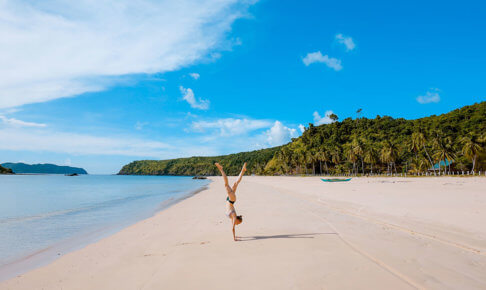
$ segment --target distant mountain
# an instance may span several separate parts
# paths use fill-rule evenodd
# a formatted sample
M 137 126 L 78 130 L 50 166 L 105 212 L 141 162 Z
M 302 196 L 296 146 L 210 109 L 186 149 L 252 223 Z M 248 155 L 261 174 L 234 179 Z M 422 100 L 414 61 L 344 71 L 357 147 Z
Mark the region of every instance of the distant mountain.
M 13 171 L 11 169 L 2 167 L 1 165 L 0 168 L 0 174 L 13 174 Z
M 53 164 L 33 164 L 33 165 L 22 163 L 4 163 L 0 166 L 10 169 L 15 173 L 24 173 L 47 174 L 71 174 L 75 173 L 80 174 L 89 174 L 82 168 L 73 167 L 67 166 L 60 166 Z

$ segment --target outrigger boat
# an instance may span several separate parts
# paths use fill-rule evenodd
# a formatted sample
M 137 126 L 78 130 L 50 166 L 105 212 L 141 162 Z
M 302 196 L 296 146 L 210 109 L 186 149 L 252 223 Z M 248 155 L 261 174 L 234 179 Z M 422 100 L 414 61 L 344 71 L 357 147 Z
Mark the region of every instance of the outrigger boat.
M 334 178 L 332 179 L 321 179 L 322 181 L 327 182 L 344 182 L 349 181 L 353 178 L 344 179 L 340 179 Z

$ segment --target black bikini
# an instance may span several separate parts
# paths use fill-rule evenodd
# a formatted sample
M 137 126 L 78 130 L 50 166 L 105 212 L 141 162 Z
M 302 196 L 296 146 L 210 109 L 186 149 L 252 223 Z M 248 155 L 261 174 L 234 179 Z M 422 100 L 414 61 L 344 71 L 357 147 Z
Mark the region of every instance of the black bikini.
M 231 201 L 228 196 L 226 200 L 232 204 L 236 203 L 234 202 L 236 201 Z

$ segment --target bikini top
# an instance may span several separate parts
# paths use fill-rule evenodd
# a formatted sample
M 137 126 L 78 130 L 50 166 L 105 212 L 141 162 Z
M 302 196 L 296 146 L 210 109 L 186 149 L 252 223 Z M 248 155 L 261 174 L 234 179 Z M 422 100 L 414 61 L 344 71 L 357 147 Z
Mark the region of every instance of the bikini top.
M 228 196 L 226 200 L 232 204 L 236 203 L 234 202 L 236 201 L 231 201 Z

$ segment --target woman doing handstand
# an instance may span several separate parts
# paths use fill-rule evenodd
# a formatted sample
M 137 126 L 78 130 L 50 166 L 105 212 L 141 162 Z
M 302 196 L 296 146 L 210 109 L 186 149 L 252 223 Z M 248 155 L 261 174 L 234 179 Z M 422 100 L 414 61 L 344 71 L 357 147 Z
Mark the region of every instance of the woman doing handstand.
M 237 180 L 231 188 L 229 185 L 228 179 L 222 167 L 219 163 L 215 163 L 215 166 L 218 168 L 222 175 L 225 183 L 225 187 L 227 191 L 227 199 L 226 197 L 227 205 L 227 215 L 232 221 L 232 228 L 234 241 L 238 241 L 235 234 L 235 226 L 241 224 L 243 220 L 241 214 L 239 217 L 236 213 L 234 205 L 236 201 L 236 197 L 235 193 L 238 185 L 240 183 L 243 176 L 246 171 L 246 163 L 244 163 L 243 167 L 239 175 Z

